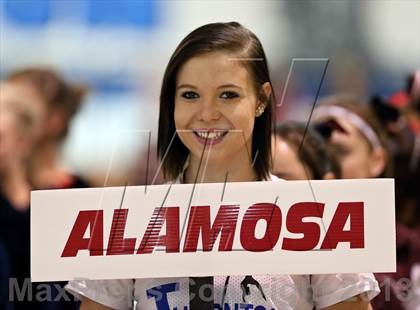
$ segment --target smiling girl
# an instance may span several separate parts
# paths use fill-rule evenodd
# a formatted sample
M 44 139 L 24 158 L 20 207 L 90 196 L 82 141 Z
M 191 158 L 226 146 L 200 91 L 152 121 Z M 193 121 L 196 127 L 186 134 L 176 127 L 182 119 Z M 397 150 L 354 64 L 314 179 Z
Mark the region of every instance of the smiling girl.
M 275 181 L 275 177 L 270 175 L 271 134 L 273 97 L 266 57 L 260 42 L 252 32 L 235 22 L 204 25 L 190 33 L 179 45 L 173 54 L 165 71 L 161 92 L 158 143 L 158 153 L 161 160 L 163 172 L 168 181 L 177 183 L 216 182 Z M 372 274 L 333 274 L 329 275 L 286 275 L 214 276 L 214 309 L 255 309 L 310 310 L 315 307 L 319 309 L 370 309 L 369 300 L 379 293 L 378 285 Z M 152 278 L 144 279 L 85 281 L 71 281 L 67 289 L 83 298 L 81 309 L 132 309 L 135 300 L 137 309 L 189 309 L 190 299 L 189 288 L 191 283 L 189 278 Z

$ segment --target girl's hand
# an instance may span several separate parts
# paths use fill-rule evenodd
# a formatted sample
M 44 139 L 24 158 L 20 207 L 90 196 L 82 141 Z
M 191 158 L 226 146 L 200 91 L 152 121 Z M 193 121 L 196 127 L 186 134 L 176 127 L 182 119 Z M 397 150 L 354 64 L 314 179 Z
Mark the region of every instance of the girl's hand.
M 330 306 L 325 308 L 322 309 L 324 310 L 372 310 L 371 304 L 370 303 L 367 298 L 366 294 L 360 294 L 349 299 Z
M 88 298 L 84 297 L 82 300 L 81 307 L 80 305 L 80 310 L 112 310 L 112 308 L 110 308 L 104 305 L 98 303 Z

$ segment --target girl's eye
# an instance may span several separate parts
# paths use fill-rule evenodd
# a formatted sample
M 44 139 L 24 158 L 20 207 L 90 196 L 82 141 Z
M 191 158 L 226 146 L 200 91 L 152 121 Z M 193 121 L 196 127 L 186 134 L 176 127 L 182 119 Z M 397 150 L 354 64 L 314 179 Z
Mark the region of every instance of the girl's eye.
M 240 96 L 236 93 L 231 91 L 225 91 L 227 92 L 223 92 L 220 97 L 224 99 L 231 99 L 239 97 Z
M 186 99 L 194 99 L 199 98 L 199 96 L 196 92 L 190 91 L 186 91 L 182 93 L 181 96 L 182 97 Z

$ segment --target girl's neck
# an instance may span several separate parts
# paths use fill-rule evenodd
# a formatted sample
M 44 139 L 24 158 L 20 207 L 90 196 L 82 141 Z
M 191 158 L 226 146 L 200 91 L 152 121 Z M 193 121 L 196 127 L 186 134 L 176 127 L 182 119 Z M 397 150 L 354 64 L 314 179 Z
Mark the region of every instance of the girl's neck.
M 185 171 L 183 177 L 183 183 L 208 183 L 231 182 L 238 182 L 257 181 L 258 177 L 256 172 L 252 165 L 251 161 L 247 158 L 244 160 L 232 160 L 228 162 L 207 162 L 203 160 L 200 166 L 200 159 L 190 155 L 188 166 Z

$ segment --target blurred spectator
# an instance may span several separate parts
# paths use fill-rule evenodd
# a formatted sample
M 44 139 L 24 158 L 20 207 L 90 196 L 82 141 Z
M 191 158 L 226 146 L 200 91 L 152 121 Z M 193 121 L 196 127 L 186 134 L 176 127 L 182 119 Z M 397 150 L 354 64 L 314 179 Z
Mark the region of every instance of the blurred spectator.
M 317 129 L 328 141 L 328 146 L 336 156 L 340 166 L 342 178 L 362 178 L 391 177 L 393 172 L 392 162 L 389 158 L 388 145 L 388 138 L 380 123 L 370 109 L 356 98 L 345 96 L 333 96 L 323 100 L 314 111 L 313 120 Z
M 12 295 L 7 294 L 8 298 L 12 297 L 16 301 L 18 297 L 15 287 L 23 288 L 28 284 L 24 281 L 29 279 L 29 268 L 30 258 L 29 254 L 30 244 L 29 205 L 31 186 L 28 176 L 28 164 L 33 145 L 37 142 L 41 132 L 41 125 L 45 111 L 38 97 L 31 93 L 30 89 L 8 83 L 0 83 L 0 112 L 1 117 L 0 128 L 0 241 L 4 246 L 10 266 L 10 276 L 15 286 L 8 288 L 14 292 Z M 28 291 L 24 296 L 25 301 L 15 303 L 15 309 L 34 309 L 34 304 L 28 302 Z
M 317 129 L 327 140 L 330 149 L 335 152 L 344 178 L 363 178 L 392 177 L 393 165 L 389 150 L 388 139 L 386 131 L 370 106 L 355 98 L 347 96 L 333 96 L 323 100 L 314 111 L 313 119 Z M 415 231 L 401 224 L 397 224 L 396 230 L 397 244 L 397 273 L 374 274 L 381 285 L 381 294 L 372 301 L 373 309 L 417 309 L 415 291 L 413 284 L 412 272 L 420 261 L 420 246 Z
M 41 104 L 46 111 L 41 132 L 40 137 L 36 144 L 29 163 L 29 179 L 34 189 L 75 188 L 88 187 L 88 183 L 82 178 L 69 172 L 60 166 L 59 162 L 61 147 L 68 133 L 71 121 L 79 109 L 84 97 L 86 93 L 86 88 L 82 86 L 75 86 L 67 83 L 53 70 L 41 68 L 29 68 L 17 71 L 10 74 L 7 79 L 8 83 L 29 89 L 40 98 Z M 51 301 L 44 304 L 49 309 L 77 309 L 78 303 L 74 299 L 67 296 L 61 296 L 60 300 L 55 302 Z M 52 292 L 53 299 L 60 294 L 56 288 L 64 288 L 65 282 L 43 284 L 49 286 Z
M 408 76 L 406 89 L 399 91 L 394 94 L 387 100 L 379 96 L 375 96 L 371 102 L 372 105 L 391 137 L 392 146 L 392 150 L 391 154 L 393 158 L 395 166 L 396 192 L 396 200 L 399 207 L 397 210 L 397 220 L 411 227 L 417 227 L 417 230 L 420 234 L 420 193 L 418 190 L 418 186 L 420 179 L 420 70 Z
M 322 137 L 311 127 L 306 128 L 304 123 L 290 122 L 285 122 L 275 127 L 273 139 L 272 160 L 272 173 L 281 178 L 288 180 L 325 179 L 330 179 L 339 178 L 340 174 L 337 164 L 327 150 L 325 142 Z
M 31 159 L 31 179 L 36 189 L 57 188 L 87 187 L 87 183 L 80 177 L 70 173 L 59 165 L 60 148 L 68 133 L 71 121 L 79 109 L 87 90 L 84 86 L 76 86 L 68 84 L 53 70 L 41 68 L 29 68 L 13 72 L 7 78 L 8 81 L 14 84 L 24 85 L 33 89 L 41 98 L 47 110 L 47 115 L 45 120 L 41 138 L 35 149 L 34 153 Z

